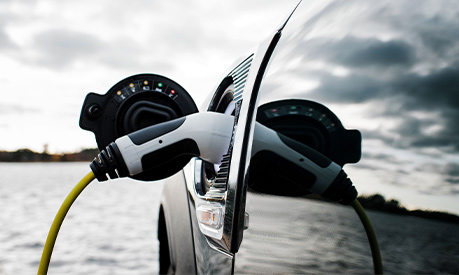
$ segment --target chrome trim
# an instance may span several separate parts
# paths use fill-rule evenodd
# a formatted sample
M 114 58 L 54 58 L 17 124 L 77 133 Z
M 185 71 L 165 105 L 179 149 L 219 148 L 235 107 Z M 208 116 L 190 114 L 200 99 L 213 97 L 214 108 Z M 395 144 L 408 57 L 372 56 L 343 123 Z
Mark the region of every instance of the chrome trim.
M 223 234 L 225 239 L 230 241 L 227 248 L 230 253 L 237 253 L 242 238 L 244 227 L 245 200 L 246 186 L 244 183 L 247 171 L 247 158 L 250 153 L 250 143 L 248 139 L 250 136 L 252 120 L 251 114 L 254 107 L 252 98 L 256 82 L 259 78 L 259 74 L 272 40 L 277 35 L 274 35 L 260 44 L 253 58 L 252 65 L 244 85 L 244 93 L 241 94 L 239 113 L 237 130 L 234 135 L 234 140 L 231 164 L 233 168 L 229 172 L 227 197 L 226 202 L 225 225 Z
M 235 106 L 235 119 L 233 129 L 233 136 L 228 155 L 221 163 L 228 163 L 228 168 L 220 166 L 220 170 L 224 171 L 223 175 L 218 173 L 215 181 L 208 192 L 203 195 L 201 186 L 202 182 L 202 161 L 196 158 L 191 160 L 184 169 L 184 172 L 189 192 L 192 197 L 191 199 L 194 203 L 194 209 L 207 202 L 217 202 L 221 204 L 224 210 L 224 216 L 223 235 L 221 239 L 217 239 L 206 236 L 206 238 L 211 247 L 219 251 L 223 251 L 228 255 L 232 255 L 230 246 L 231 242 L 234 215 L 233 208 L 236 192 L 233 191 L 237 184 L 228 185 L 228 180 L 231 174 L 230 163 L 235 167 L 233 174 L 239 171 L 239 163 L 240 155 L 233 157 L 233 146 L 234 142 L 237 138 L 238 126 L 240 122 L 241 106 L 243 106 L 243 95 L 252 70 L 258 71 L 258 67 L 253 67 L 253 62 L 255 54 L 252 53 L 238 64 L 226 77 L 230 76 L 233 80 L 234 94 L 233 103 Z M 234 88 L 234 83 L 237 83 L 238 87 Z M 246 129 L 243 126 L 242 130 Z

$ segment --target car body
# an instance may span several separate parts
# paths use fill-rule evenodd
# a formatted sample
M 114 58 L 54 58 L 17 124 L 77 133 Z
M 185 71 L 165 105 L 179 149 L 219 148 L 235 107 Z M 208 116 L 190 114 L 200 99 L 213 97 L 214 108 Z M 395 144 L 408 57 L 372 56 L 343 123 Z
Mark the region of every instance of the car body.
M 358 189 L 366 193 L 377 192 L 403 200 L 417 192 L 431 195 L 421 207 L 435 209 L 434 196 L 448 202 L 458 191 L 459 172 L 458 147 L 459 41 L 458 24 L 459 5 L 454 1 L 302 1 L 268 39 L 237 61 L 221 79 L 200 112 L 215 111 L 234 115 L 236 119 L 231 152 L 222 165 L 227 165 L 224 173 L 218 172 L 218 168 L 197 158 L 192 159 L 184 169 L 165 180 L 158 225 L 158 237 L 160 241 L 160 273 L 230 274 L 235 273 L 372 273 L 371 254 L 360 224 L 352 209 L 318 200 L 304 198 L 308 194 L 282 193 L 289 188 L 278 179 L 272 180 L 273 190 L 258 189 L 250 180 L 253 127 L 256 120 L 262 120 L 278 131 L 288 133 L 327 155 L 340 164 L 361 162 L 344 167 Z M 417 220 L 411 216 L 371 212 L 376 232 L 381 238 L 380 243 L 386 270 L 390 273 L 457 272 L 458 238 L 457 224 Z M 342 134 L 333 137 L 336 118 L 353 137 L 348 143 Z M 202 211 L 214 211 L 217 224 L 208 226 L 202 222 Z M 283 110 L 283 120 L 272 121 Z M 360 152 L 360 137 L 352 128 L 362 133 L 362 148 Z M 300 124 L 303 118 L 310 122 L 306 128 Z M 422 231 L 423 238 L 411 234 Z M 271 180 L 263 178 L 261 184 Z M 428 195 L 416 195 L 422 199 Z

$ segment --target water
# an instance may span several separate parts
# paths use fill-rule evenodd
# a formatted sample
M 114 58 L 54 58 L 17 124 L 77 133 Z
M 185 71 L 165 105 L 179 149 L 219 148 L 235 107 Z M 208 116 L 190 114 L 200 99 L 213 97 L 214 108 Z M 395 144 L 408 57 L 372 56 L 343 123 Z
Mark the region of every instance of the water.
M 371 254 L 367 238 L 358 217 L 351 207 L 310 200 L 260 195 L 250 193 L 247 197 L 247 210 L 250 215 L 250 226 L 244 233 L 244 238 L 240 249 L 236 257 L 235 273 L 267 274 L 371 274 L 373 270 Z M 459 274 L 459 225 L 450 223 L 415 217 L 397 215 L 367 210 L 380 244 L 385 274 Z
M 236 273 L 270 274 L 275 273 L 317 274 L 344 273 L 372 273 L 372 266 L 368 244 L 359 221 L 352 209 L 337 205 L 301 199 L 257 196 L 249 195 L 247 210 L 251 213 L 249 229 L 245 231 L 244 239 L 236 263 Z M 125 178 L 101 183 L 95 181 L 86 188 L 69 211 L 59 234 L 53 254 L 49 274 L 158 274 L 158 259 L 157 223 L 159 204 L 163 186 L 156 182 L 145 183 Z M 89 170 L 88 163 L 0 163 L 0 275 L 36 274 L 48 230 L 62 202 L 73 187 Z M 387 274 L 408 274 L 459 273 L 459 225 L 413 217 L 368 211 L 377 233 Z M 291 216 L 285 215 L 285 208 L 291 209 Z M 274 241 L 276 249 L 271 249 Z M 264 247 L 259 244 L 270 243 Z
M 101 183 L 95 181 L 86 188 L 71 208 L 61 228 L 52 256 L 49 274 L 157 274 L 159 269 L 158 260 L 157 221 L 162 185 L 156 182 L 147 183 L 126 179 L 118 179 Z M 63 200 L 79 180 L 90 171 L 88 163 L 0 163 L 0 275 L 36 274 L 43 247 L 51 224 Z

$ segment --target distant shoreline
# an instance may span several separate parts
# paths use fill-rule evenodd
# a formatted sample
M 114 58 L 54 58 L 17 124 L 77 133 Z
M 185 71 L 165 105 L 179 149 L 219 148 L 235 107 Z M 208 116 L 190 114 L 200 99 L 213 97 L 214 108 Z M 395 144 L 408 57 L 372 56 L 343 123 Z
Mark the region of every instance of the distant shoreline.
M 369 209 L 383 212 L 409 216 L 425 218 L 442 221 L 450 222 L 459 224 L 459 216 L 449 213 L 440 211 L 426 210 L 417 209 L 415 210 L 409 210 L 404 207 L 399 201 L 393 199 L 387 200 L 380 194 L 375 194 L 367 196 L 359 196 L 358 199 L 361 204 L 365 209 Z
M 92 161 L 96 157 L 99 152 L 99 150 L 95 148 L 90 148 L 88 149 L 84 149 L 78 152 L 57 154 L 50 154 L 46 152 L 39 153 L 28 149 L 21 149 L 14 151 L 0 151 L 0 162 L 69 162 L 88 161 Z
M 374 195 L 360 196 L 357 198 L 364 208 L 378 211 L 403 215 L 425 218 L 455 223 L 459 223 L 459 216 L 450 213 L 437 211 L 425 210 L 407 210 L 399 201 L 392 199 L 387 201 L 381 194 L 372 194 Z M 85 161 L 90 162 L 96 157 L 99 152 L 98 148 L 91 148 L 87 149 L 84 149 L 78 152 L 57 154 L 50 154 L 46 152 L 39 153 L 28 149 L 20 149 L 16 151 L 0 151 L 0 162 L 76 162 Z M 308 195 L 309 199 L 320 199 L 320 196 Z
M 392 199 L 386 200 L 386 198 L 380 194 L 374 194 L 370 195 L 361 195 L 357 198 L 361 205 L 367 210 L 372 210 L 380 212 L 395 214 L 400 215 L 417 217 L 440 221 L 449 222 L 459 224 L 459 216 L 448 212 L 431 210 L 421 209 L 409 210 L 404 207 L 399 201 Z M 319 195 L 313 194 L 309 194 L 303 197 L 308 199 L 324 201 L 332 203 L 336 203 L 323 198 Z

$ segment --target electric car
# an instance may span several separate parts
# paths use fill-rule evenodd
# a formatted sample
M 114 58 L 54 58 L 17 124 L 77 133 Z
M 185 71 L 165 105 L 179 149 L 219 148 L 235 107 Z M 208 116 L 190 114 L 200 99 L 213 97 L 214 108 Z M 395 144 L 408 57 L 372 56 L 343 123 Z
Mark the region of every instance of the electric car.
M 83 107 L 81 127 L 95 132 L 99 147 L 103 149 L 116 138 L 151 125 L 200 112 L 218 112 L 233 118 L 230 147 L 220 163 L 212 163 L 197 157 L 180 155 L 172 161 L 161 163 L 155 173 L 144 172 L 133 177 L 140 180 L 165 180 L 158 224 L 158 237 L 160 245 L 160 272 L 181 274 L 284 273 L 371 273 L 373 269 L 371 253 L 363 228 L 352 209 L 312 194 L 309 188 L 319 177 L 297 169 L 291 163 L 279 161 L 271 154 L 253 154 L 257 143 L 256 125 L 262 125 L 314 150 L 344 169 L 360 193 L 369 194 L 378 193 L 404 201 L 413 208 L 454 209 L 454 195 L 459 192 L 458 126 L 459 56 L 459 5 L 454 1 L 303 1 L 296 6 L 270 37 L 244 55 L 219 79 L 204 106 L 199 111 L 192 99 L 180 85 L 165 77 L 149 74 L 136 75 L 120 81 L 104 96 L 93 94 L 88 96 Z M 370 212 L 370 216 L 379 238 L 385 270 L 390 273 L 458 273 L 459 240 L 457 224 L 435 221 L 413 217 L 408 209 L 400 207 L 404 215 Z
M 309 193 L 281 175 L 283 167 L 271 163 L 269 157 L 254 164 L 251 158 L 253 124 L 257 121 L 321 152 L 340 165 L 359 162 L 361 155 L 361 131 L 363 143 L 363 160 L 357 164 L 347 164 L 345 169 L 359 191 L 388 193 L 403 200 L 409 187 L 414 192 L 435 192 L 438 197 L 457 192 L 459 162 L 457 158 L 458 132 L 459 44 L 458 5 L 453 2 L 421 1 L 362 2 L 358 1 L 303 1 L 281 26 L 255 50 L 244 56 L 222 79 L 218 87 L 201 110 L 232 114 L 238 117 L 232 153 L 221 172 L 213 165 L 194 158 L 182 171 L 167 179 L 161 206 L 158 235 L 160 242 L 161 272 L 172 271 L 178 273 L 196 272 L 200 274 L 233 273 L 372 273 L 371 254 L 361 226 L 352 211 L 338 205 L 324 206 L 323 202 L 304 198 Z M 452 225 L 436 225 L 441 236 L 456 243 L 455 248 L 449 244 L 428 244 L 428 238 L 384 228 L 389 225 L 429 234 L 429 226 L 408 219 L 394 221 L 376 212 L 372 217 L 379 236 L 385 268 L 390 273 L 457 272 L 458 233 L 447 232 Z

